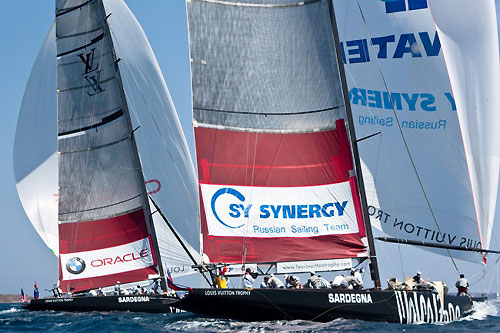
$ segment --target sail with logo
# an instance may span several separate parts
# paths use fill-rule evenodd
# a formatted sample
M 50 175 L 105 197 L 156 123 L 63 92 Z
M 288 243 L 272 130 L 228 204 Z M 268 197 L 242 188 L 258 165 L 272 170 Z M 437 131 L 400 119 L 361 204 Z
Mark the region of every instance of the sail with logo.
M 494 162 L 486 163 L 489 154 L 492 162 L 499 153 L 494 143 L 498 141 L 496 131 L 488 130 L 496 119 L 485 110 L 494 110 L 496 103 L 489 96 L 495 96 L 487 91 L 498 84 L 486 85 L 484 91 L 468 90 L 489 99 L 488 104 L 461 91 L 452 90 L 454 76 L 462 71 L 457 68 L 450 69 L 443 38 L 448 34 L 438 33 L 435 23 L 442 16 L 431 11 L 427 0 L 365 1 L 334 0 L 336 12 L 343 14 L 337 17 L 342 52 L 357 136 L 369 138 L 359 144 L 371 221 L 376 228 L 393 237 L 462 247 L 489 248 L 498 188 L 498 167 Z M 431 248 L 423 248 L 444 255 L 475 262 L 483 262 L 484 254 Z M 496 23 L 492 21 L 479 36 L 492 36 L 488 43 L 482 38 L 474 45 L 475 49 L 497 48 Z M 466 134 L 470 120 L 480 107 L 486 115 L 476 125 L 478 136 Z M 458 102 L 466 96 L 478 106 L 459 107 Z M 474 22 L 492 16 L 479 13 L 468 17 Z M 476 81 L 482 83 L 495 77 L 482 72 Z M 478 60 L 489 68 L 495 55 L 491 52 L 482 54 L 493 54 L 491 58 Z M 469 147 L 480 136 L 483 147 L 476 143 L 473 151 Z M 443 4 L 448 9 L 449 3 Z M 487 6 L 495 6 L 488 2 Z
M 241 264 L 273 263 L 278 273 L 319 269 L 330 270 L 346 269 L 367 257 L 366 235 L 346 118 L 345 107 L 336 60 L 327 1 L 306 1 L 302 3 L 286 1 L 216 1 L 194 0 L 187 2 L 191 59 L 194 126 L 201 202 L 201 228 L 203 236 L 203 252 L 212 263 L 224 262 Z
M 287 0 L 188 0 L 194 124 L 199 178 L 203 251 L 211 262 L 233 263 L 243 267 L 256 262 L 259 272 L 280 274 L 293 272 L 343 270 L 369 262 L 374 288 L 366 289 L 354 284 L 349 288 L 344 285 L 314 289 L 249 288 L 229 290 L 194 288 L 175 305 L 181 309 L 218 317 L 252 320 L 300 319 L 322 321 L 344 318 L 405 323 L 428 322 L 446 322 L 458 319 L 472 310 L 472 302 L 486 299 L 448 293 L 444 282 L 421 282 L 418 278 L 401 283 L 396 280 L 388 281 L 388 288 L 382 291 L 361 170 L 361 162 L 357 147 L 365 138 L 355 134 L 351 107 L 354 90 L 349 93 L 344 67 L 347 57 L 357 59 L 366 58 L 367 41 L 358 39 L 342 46 L 335 13 L 346 13 L 328 0 L 291 1 Z M 358 92 L 366 95 L 365 102 L 382 103 L 384 94 L 358 88 Z M 446 200 L 467 198 L 469 193 L 450 193 L 443 186 L 441 194 Z M 412 52 L 407 45 L 411 37 L 407 35 L 399 47 L 402 54 Z M 431 108 L 428 95 L 411 97 L 404 100 L 415 104 L 416 97 L 425 99 L 424 106 Z M 478 253 L 494 252 L 476 245 L 466 250 Z M 383 55 L 392 36 L 379 41 Z M 394 188 L 391 193 L 394 198 L 407 192 Z M 474 32 L 491 27 L 484 21 Z M 348 0 L 342 9 L 361 2 Z M 419 197 L 423 194 L 417 187 L 412 195 Z M 498 61 L 498 51 L 491 57 L 488 61 Z M 388 96 L 397 101 L 399 95 L 388 92 Z M 442 246 L 435 239 L 432 246 Z M 456 249 L 447 243 L 447 250 Z M 465 230 L 457 225 L 456 232 Z M 391 156 L 392 160 L 405 156 Z M 398 174 L 396 180 L 405 180 Z
M 186 143 L 171 99 L 155 58 L 142 29 L 124 2 L 115 0 L 98 1 L 56 1 L 56 23 L 47 37 L 35 65 L 27 87 L 18 123 L 14 163 L 19 193 L 29 217 L 42 238 L 59 259 L 59 285 L 63 292 L 79 292 L 122 283 L 141 282 L 144 286 L 151 277 L 163 279 L 167 269 L 178 275 L 192 272 L 190 267 L 199 251 L 199 238 L 191 233 L 197 228 L 188 224 L 198 216 L 197 192 L 194 173 Z M 160 312 L 170 312 L 168 305 L 172 300 L 159 295 L 141 298 L 141 305 L 120 302 L 115 296 L 99 298 L 99 302 L 82 298 L 72 304 L 72 310 L 130 310 Z M 28 305 L 30 309 L 70 310 L 56 303 L 39 300 Z M 25 156 L 22 152 L 32 143 L 40 147 L 40 156 Z M 36 119 L 42 119 L 47 126 L 40 126 Z M 184 249 L 179 241 L 185 240 Z

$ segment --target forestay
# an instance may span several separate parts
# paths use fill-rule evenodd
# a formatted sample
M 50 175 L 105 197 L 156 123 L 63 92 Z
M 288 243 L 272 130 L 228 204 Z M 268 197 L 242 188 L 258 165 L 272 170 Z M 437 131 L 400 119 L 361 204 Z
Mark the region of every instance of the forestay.
M 194 124 L 201 203 L 201 225 L 203 237 L 203 251 L 212 262 L 282 262 L 366 256 L 365 234 L 349 138 L 346 129 L 346 117 L 327 0 L 292 1 L 286 0 L 234 1 L 192 0 L 187 2 L 191 59 Z
M 408 239 L 467 247 L 480 247 L 481 240 L 475 212 L 471 186 L 457 112 L 441 47 L 441 39 L 437 32 L 426 0 L 366 1 L 334 0 L 340 38 L 356 132 L 358 139 L 380 132 L 380 134 L 359 143 L 360 156 L 365 165 L 363 172 L 372 224 L 386 234 L 399 238 Z M 452 256 L 473 261 L 481 261 L 480 255 L 452 250 Z M 429 249 L 434 252 L 449 255 L 446 250 Z M 481 21 L 478 15 L 470 15 L 470 20 Z

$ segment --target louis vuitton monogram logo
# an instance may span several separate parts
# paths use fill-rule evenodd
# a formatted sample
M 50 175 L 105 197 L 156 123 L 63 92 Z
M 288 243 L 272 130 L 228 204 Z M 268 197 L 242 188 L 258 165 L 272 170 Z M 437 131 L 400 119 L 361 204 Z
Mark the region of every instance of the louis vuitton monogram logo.
M 106 90 L 101 87 L 100 75 L 101 71 L 99 68 L 99 64 L 95 59 L 95 47 L 90 51 L 92 52 L 78 54 L 79 59 L 83 62 L 84 66 L 84 72 L 82 74 L 89 85 L 90 89 L 87 93 L 89 96 L 93 96 L 102 92 Z

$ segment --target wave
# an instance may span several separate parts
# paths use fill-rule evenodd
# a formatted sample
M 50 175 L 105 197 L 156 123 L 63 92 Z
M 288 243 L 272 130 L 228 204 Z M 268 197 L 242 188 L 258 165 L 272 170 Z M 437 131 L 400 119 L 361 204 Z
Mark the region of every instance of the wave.
M 0 311 L 0 314 L 5 314 L 9 313 L 20 312 L 21 310 L 22 309 L 12 307 L 12 308 L 5 310 Z
M 473 312 L 469 315 L 463 318 L 462 320 L 469 320 L 467 321 L 476 320 L 485 320 L 489 316 L 494 316 L 499 317 L 500 298 L 495 299 L 489 299 L 484 302 L 474 302 L 472 310 Z

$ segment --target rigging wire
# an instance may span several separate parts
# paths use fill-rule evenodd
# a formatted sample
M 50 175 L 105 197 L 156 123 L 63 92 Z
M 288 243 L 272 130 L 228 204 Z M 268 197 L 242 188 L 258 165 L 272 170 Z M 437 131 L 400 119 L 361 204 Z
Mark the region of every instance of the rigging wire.
M 444 235 L 441 230 L 433 209 L 429 199 L 423 185 L 422 181 L 418 172 L 414 161 L 411 155 L 409 147 L 401 127 L 400 121 L 394 106 L 391 95 L 388 88 L 387 82 L 380 66 L 377 60 L 375 62 L 381 76 L 385 89 L 388 94 L 389 101 L 392 108 L 393 114 L 395 118 L 404 146 L 409 158 L 409 160 L 412 166 L 419 185 L 426 202 L 431 214 L 433 220 L 439 232 Z M 363 22 L 367 30 L 368 29 L 368 25 L 361 7 L 361 6 L 358 0 L 357 3 Z M 449 249 L 446 250 L 457 272 L 460 272 L 456 263 Z M 446 245 L 446 241 L 444 238 L 444 242 Z

